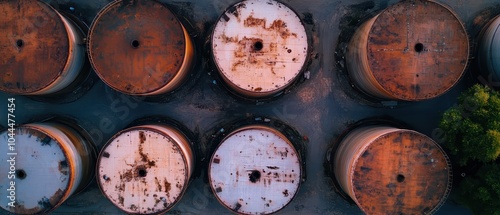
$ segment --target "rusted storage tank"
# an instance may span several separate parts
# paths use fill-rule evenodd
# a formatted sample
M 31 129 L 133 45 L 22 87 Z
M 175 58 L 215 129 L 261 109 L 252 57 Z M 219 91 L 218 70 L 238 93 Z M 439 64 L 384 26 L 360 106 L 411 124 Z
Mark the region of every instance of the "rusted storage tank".
M 54 210 L 70 197 L 85 188 L 94 177 L 95 162 L 96 156 L 95 148 L 88 134 L 78 126 L 64 121 L 47 121 L 38 123 L 30 123 L 16 127 L 14 132 L 7 130 L 0 133 L 0 139 L 3 147 L 0 147 L 0 159 L 1 163 L 0 170 L 4 173 L 0 180 L 1 208 L 9 212 L 19 214 L 45 214 Z M 8 204 L 15 200 L 14 207 Z M 13 195 L 15 199 L 5 198 Z M 11 183 L 14 183 L 14 189 L 12 189 Z M 10 145 L 7 143 L 15 143 Z
M 468 64 L 469 42 L 465 28 L 456 15 L 447 7 L 434 1 L 418 0 L 406 0 L 391 6 L 362 24 L 351 39 L 349 44 L 346 58 L 349 75 L 356 88 L 368 95 L 383 100 L 394 100 L 415 101 L 433 98 L 444 94 L 458 82 Z
M 479 67 L 484 79 L 491 84 L 495 84 L 494 82 L 500 81 L 500 33 L 499 29 L 500 25 L 500 16 L 497 16 L 488 23 L 484 29 L 481 34 L 480 43 L 478 51 L 478 57 Z
M 256 99 L 270 97 L 279 94 L 292 85 L 302 73 L 308 54 L 308 40 L 305 28 L 297 14 L 291 9 L 282 3 L 271 0 L 245 0 L 231 6 L 221 15 L 214 28 L 211 40 L 211 47 L 213 59 L 221 78 L 225 83 L 230 91 L 246 98 Z
M 19 0 L 0 1 L 0 15 L 3 17 L 0 26 L 0 90 L 6 93 L 24 95 L 63 96 L 70 93 L 74 98 L 75 94 L 71 92 L 80 86 L 89 75 L 90 69 L 85 67 L 87 60 L 83 38 L 85 33 L 75 21 L 63 15 L 43 1 Z
M 236 213 L 243 214 L 270 214 L 279 211 L 289 204 L 297 193 L 302 181 L 303 173 L 301 157 L 291 141 L 282 133 L 274 128 L 263 125 L 248 125 L 237 129 L 228 134 L 217 147 L 210 160 L 208 174 L 210 186 L 218 201 L 226 208 Z
M 447 156 L 438 144 L 428 137 L 415 131 L 386 126 L 370 125 L 358 127 L 348 133 L 341 141 L 329 165 L 333 165 L 333 173 L 340 187 L 360 208 L 365 214 L 432 214 L 444 203 L 451 189 L 452 177 L 451 167 Z
M 92 23 L 89 35 L 88 50 L 92 66 L 103 82 L 115 90 L 125 94 L 144 96 L 156 96 L 169 93 L 180 87 L 188 76 L 194 60 L 195 47 L 185 28 L 176 16 L 163 4 L 154 0 L 118 0 L 110 3 L 102 9 Z
M 131 127 L 121 131 L 112 137 L 103 148 L 98 158 L 97 171 L 98 185 L 103 193 L 116 207 L 129 214 L 160 214 L 169 210 L 179 201 L 186 190 L 195 166 L 194 155 L 187 137 L 179 130 L 171 125 L 159 123 L 153 123 Z

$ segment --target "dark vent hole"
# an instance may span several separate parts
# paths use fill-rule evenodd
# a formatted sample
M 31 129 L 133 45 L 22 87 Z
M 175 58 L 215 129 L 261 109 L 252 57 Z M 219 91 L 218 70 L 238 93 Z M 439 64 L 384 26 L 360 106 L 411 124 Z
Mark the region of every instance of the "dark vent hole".
M 263 43 L 260 41 L 258 41 L 254 43 L 253 48 L 255 51 L 259 51 L 263 49 Z
M 253 183 L 255 183 L 260 179 L 261 175 L 261 173 L 259 171 L 255 170 L 254 170 L 250 173 L 249 178 L 249 180 Z
M 23 46 L 24 44 L 23 40 L 20 39 L 16 41 L 16 44 L 19 48 Z
M 27 175 L 25 171 L 21 169 L 20 170 L 16 170 L 16 177 L 20 179 L 25 179 Z
M 397 181 L 401 183 L 404 182 L 405 178 L 405 176 L 401 175 L 400 173 L 397 177 Z
M 424 50 L 424 45 L 421 43 L 417 43 L 414 48 L 416 52 L 420 53 L 421 52 Z
M 138 175 L 141 177 L 145 177 L 147 175 L 147 171 L 144 169 L 139 169 L 138 171 Z
M 131 42 L 131 46 L 134 48 L 138 48 L 140 44 L 138 40 L 134 40 Z

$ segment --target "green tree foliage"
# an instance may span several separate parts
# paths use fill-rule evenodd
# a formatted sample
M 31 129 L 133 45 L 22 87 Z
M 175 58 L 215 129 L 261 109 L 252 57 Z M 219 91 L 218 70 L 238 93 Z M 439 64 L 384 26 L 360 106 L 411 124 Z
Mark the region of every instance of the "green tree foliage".
M 491 162 L 498 158 L 500 154 L 500 95 L 499 93 L 481 85 L 474 85 L 472 88 L 462 94 L 459 98 L 458 105 L 446 111 L 440 123 L 440 128 L 443 129 L 446 135 L 446 147 L 451 150 L 452 154 L 457 156 L 460 165 L 465 165 L 472 160 L 484 162 Z
M 461 200 L 473 210 L 475 214 L 500 215 L 500 104 L 500 94 L 487 87 L 480 85 L 475 85 L 460 96 L 458 100 L 458 105 L 451 108 L 445 112 L 440 123 L 440 127 L 446 135 L 445 144 L 458 163 L 463 166 L 471 162 L 479 164 L 480 168 L 476 174 L 467 176 L 460 184 Z
M 461 189 L 461 193 L 464 200 L 471 209 L 477 214 L 481 214 L 500 215 L 500 165 L 496 164 L 489 164 L 482 167 L 474 177 L 470 177 L 465 179 L 460 185 Z

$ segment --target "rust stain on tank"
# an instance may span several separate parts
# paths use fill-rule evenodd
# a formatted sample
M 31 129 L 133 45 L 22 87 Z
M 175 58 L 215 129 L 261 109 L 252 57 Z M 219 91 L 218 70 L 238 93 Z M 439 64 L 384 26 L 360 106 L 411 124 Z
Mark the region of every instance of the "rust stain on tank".
M 370 95 L 383 99 L 414 101 L 424 100 L 436 97 L 445 93 L 457 83 L 465 70 L 470 48 L 466 30 L 462 23 L 448 7 L 432 1 L 418 0 L 414 1 L 403 1 L 388 8 L 363 24 L 353 36 L 348 48 L 347 63 L 350 74 L 357 86 Z
M 59 189 L 48 199 L 51 204 L 56 204 L 64 195 L 64 191 L 60 189 Z
M 236 37 L 229 37 L 224 34 L 221 37 L 224 43 L 237 43 L 238 45 L 234 52 L 234 56 L 237 58 L 246 58 L 246 60 L 239 60 L 232 64 L 232 71 L 237 71 L 237 67 L 246 65 L 247 63 L 256 65 L 261 67 L 268 66 L 272 68 L 276 65 L 277 62 L 272 60 L 272 56 L 279 55 L 278 50 L 277 43 L 273 42 L 266 44 L 262 38 L 250 37 L 244 37 L 240 40 Z M 284 21 L 280 20 L 275 20 L 269 28 L 266 28 L 266 20 L 252 17 L 254 16 L 249 16 L 244 22 L 245 27 L 260 27 L 267 31 L 274 31 L 278 32 L 278 36 L 286 40 L 289 36 L 297 37 L 297 33 L 291 33 Z M 261 57 L 265 55 L 273 55 L 266 59 Z M 271 73 L 276 74 L 273 69 Z M 290 53 L 290 49 L 286 50 Z
M 127 182 L 133 181 L 131 180 L 134 178 L 134 174 L 131 172 L 134 170 L 129 170 L 127 171 L 120 176 L 120 178 L 123 182 L 123 180 Z M 122 182 L 123 187 L 125 186 L 124 182 L 123 184 Z
M 283 192 L 283 195 L 286 197 L 290 196 L 289 195 L 288 191 L 286 188 Z
M 222 142 L 213 158 L 219 156 L 232 157 L 237 159 L 222 161 L 217 165 L 211 165 L 209 172 L 210 181 L 213 192 L 223 204 L 234 212 L 248 214 L 270 214 L 275 212 L 287 204 L 293 197 L 297 190 L 297 183 L 289 183 L 294 180 L 298 181 L 300 173 L 300 167 L 295 163 L 296 158 L 288 157 L 286 161 L 282 161 L 279 151 L 286 152 L 285 147 L 290 151 L 294 150 L 288 139 L 276 130 L 258 126 L 253 127 L 253 125 L 248 128 L 241 128 L 228 135 L 226 140 Z M 240 144 L 257 145 L 244 150 L 232 148 L 232 144 Z M 234 211 L 235 201 L 234 194 L 231 192 L 236 192 L 241 201 L 236 201 L 243 206 L 238 211 Z M 233 178 L 229 182 L 223 181 L 217 179 L 227 177 Z M 268 208 L 260 210 L 256 210 L 256 208 L 262 208 L 266 203 Z M 283 197 L 283 190 L 287 190 L 287 195 Z M 211 177 L 214 173 L 220 175 L 217 177 Z M 228 198 L 224 199 L 225 195 L 233 195 Z M 237 179 L 241 175 L 239 183 Z M 298 175 L 293 173 L 298 171 Z M 221 176 L 221 171 L 224 171 Z M 236 168 L 232 169 L 234 165 Z
M 148 162 L 148 158 L 147 156 L 143 151 L 143 145 L 141 145 L 143 144 L 139 145 L 139 154 L 141 157 L 141 161 L 146 162 Z
M 239 15 L 239 10 L 242 8 L 246 8 L 246 4 L 242 3 L 240 4 L 234 5 L 228 8 L 227 11 L 228 12 L 233 14 L 239 22 L 241 22 L 240 13 Z M 227 21 L 229 21 L 229 17 L 228 17 L 225 12 L 223 15 L 226 16 L 223 18 Z
M 51 144 L 52 138 L 48 136 L 44 136 L 42 139 L 40 136 L 40 142 L 42 146 L 51 146 Z
M 266 49 L 265 49 L 263 41 L 261 38 L 251 37 L 246 37 L 246 36 L 236 42 L 239 44 L 234 53 L 234 56 L 240 58 L 249 56 L 248 55 L 249 52 L 251 57 L 253 53 L 257 53 L 261 52 L 261 54 L 259 54 L 259 56 L 263 55 L 262 52 L 265 52 Z
M 158 181 L 157 177 L 155 177 L 155 182 L 157 186 L 157 191 L 162 191 L 162 186 L 160 184 L 159 179 Z
M 59 13 L 48 4 L 42 1 L 22 0 L 24 1 L 0 1 L 0 7 L 2 10 L 2 22 L 0 22 L 0 44 L 2 44 L 0 51 L 0 69 L 0 90 L 3 91 L 16 94 L 23 94 L 37 92 L 45 89 L 63 74 L 66 65 L 70 60 L 70 54 L 73 48 L 73 41 L 70 40 L 63 20 L 60 18 Z
M 277 150 L 276 148 L 275 155 L 278 155 L 282 157 L 283 158 L 284 158 L 288 157 L 288 152 L 289 152 L 287 148 L 286 147 L 284 151 Z
M 296 37 L 297 37 L 297 33 L 291 33 L 289 29 L 287 28 L 287 24 L 282 20 L 280 19 L 274 20 L 270 27 L 266 29 L 266 19 L 264 19 L 254 18 L 253 16 L 249 16 L 248 18 L 244 20 L 244 26 L 247 27 L 259 27 L 259 26 L 265 30 L 270 31 L 275 31 L 279 33 L 278 35 L 283 39 L 286 39 L 291 36 Z
M 307 35 L 298 15 L 279 3 L 262 2 L 247 3 L 244 7 L 239 3 L 226 10 L 215 26 L 212 38 L 212 53 L 223 79 L 236 93 L 251 97 L 265 97 L 276 93 L 291 85 L 300 72 L 304 65 L 307 49 Z M 234 11 L 238 13 L 236 18 Z M 297 61 L 291 61 L 294 57 Z M 273 14 L 268 13 L 273 10 Z M 237 37 L 237 41 L 233 40 Z
M 139 146 L 139 154 L 141 157 L 141 161 L 146 162 L 147 164 L 146 168 L 151 168 L 149 167 L 155 166 L 155 161 L 151 160 L 149 160 L 148 156 L 143 151 L 143 143 L 145 143 L 146 139 L 146 137 L 143 131 L 140 131 L 139 134 L 139 140 L 141 144 Z
M 232 71 L 237 71 L 237 67 L 245 64 L 245 61 L 244 60 L 240 60 L 236 62 L 232 65 Z
M 59 171 L 64 175 L 68 175 L 69 173 L 69 169 L 68 162 L 65 160 L 61 161 L 60 160 L 58 167 Z
M 353 169 L 351 184 L 353 191 L 351 195 L 363 212 L 370 214 L 388 213 L 393 214 L 429 214 L 436 210 L 445 199 L 449 191 L 448 187 L 451 182 L 449 175 L 451 171 L 446 156 L 436 143 L 426 136 L 416 132 L 407 130 L 389 130 L 388 133 L 374 134 L 372 139 L 365 142 L 370 144 L 366 151 L 355 156 L 356 164 L 349 167 Z M 410 187 L 413 192 L 407 192 Z M 425 198 L 426 194 L 430 198 Z
M 221 187 L 217 187 L 215 191 L 218 193 L 222 192 L 222 188 Z
M 135 205 L 133 204 L 132 204 L 129 209 L 135 211 L 139 208 Z
M 214 160 L 213 158 L 213 163 L 219 164 L 220 163 L 220 159 L 219 158 L 215 158 Z
M 118 198 L 119 200 L 119 204 L 124 205 L 124 200 L 123 196 L 119 196 Z
M 244 26 L 247 27 L 255 27 L 260 26 L 265 29 L 266 19 L 263 19 L 255 18 L 251 15 L 246 19 L 244 21 Z
M 143 131 L 140 131 L 139 134 L 139 139 L 141 144 L 145 142 L 146 141 L 146 137 Z
M 270 52 L 277 52 L 277 45 L 278 47 L 277 43 L 273 42 L 272 41 L 269 45 L 269 48 Z
M 115 190 L 119 192 L 124 192 L 125 190 L 125 183 L 121 183 L 121 184 L 115 186 Z M 120 179 L 121 179 L 123 178 L 120 174 Z
M 168 193 L 171 189 L 171 183 L 168 182 L 166 178 L 164 178 L 164 182 L 165 192 Z
M 14 202 L 14 206 L 12 212 L 19 214 L 35 214 L 40 211 L 40 208 L 38 207 L 33 208 L 29 209 L 23 206 L 25 205 L 21 205 L 17 202 Z
M 279 35 L 284 39 L 286 39 L 291 36 L 296 37 L 297 37 L 297 34 L 295 33 L 290 33 L 289 29 L 288 29 L 286 24 L 284 21 L 280 20 L 275 20 L 272 24 L 269 30 L 274 30 L 280 33 Z
M 137 4 L 124 6 L 118 1 L 108 4 L 96 17 L 89 33 L 88 40 L 89 56 L 93 67 L 98 75 L 107 85 L 123 93 L 142 95 L 164 93 L 163 87 L 179 85 L 176 77 L 183 76 L 189 67 L 181 62 L 191 62 L 193 58 L 192 49 L 192 43 L 187 33 L 183 28 L 182 24 L 168 8 L 159 2 L 155 1 L 138 0 Z M 155 20 L 153 22 L 147 20 Z
M 110 157 L 110 154 L 107 152 L 103 152 L 103 157 L 108 158 Z
M 113 174 L 111 185 L 104 179 L 102 174 L 100 178 L 101 182 L 100 185 L 106 184 L 110 188 L 105 191 L 109 199 L 122 210 L 130 214 L 144 213 L 152 211 L 163 210 L 162 207 L 168 208 L 176 203 L 185 189 L 185 182 L 182 178 L 188 170 L 182 168 L 184 163 L 180 160 L 185 154 L 189 154 L 189 151 L 185 152 L 178 146 L 164 133 L 158 133 L 157 130 L 152 131 L 147 128 L 132 128 L 121 133 L 117 138 L 127 142 L 121 152 L 135 152 L 127 157 L 127 153 L 121 153 L 129 162 L 124 163 L 121 159 L 111 163 L 112 165 L 121 164 L 121 168 L 116 173 L 112 166 L 108 171 L 101 171 L 101 174 L 106 173 L 106 178 Z M 172 162 L 172 166 L 179 166 L 176 170 L 165 169 L 166 157 Z M 162 150 L 157 150 L 159 146 L 155 144 L 166 142 L 171 145 L 162 145 Z M 119 202 L 118 195 L 127 200 L 124 205 Z M 169 157 L 165 153 L 178 156 L 173 158 Z M 134 208 L 133 204 L 138 207 L 136 211 L 129 211 Z M 111 162 L 110 159 L 101 159 L 101 161 L 107 162 Z M 145 125 L 151 127 L 152 130 L 157 128 L 152 125 Z M 109 151 L 115 154 L 116 158 L 118 152 Z M 117 143 L 114 139 L 111 143 Z
M 239 211 L 242 205 L 240 203 L 236 203 L 236 205 L 234 209 L 235 211 Z
M 235 43 L 239 41 L 238 37 L 237 36 L 233 37 L 229 37 L 224 34 L 220 36 L 222 37 L 221 38 L 224 43 Z

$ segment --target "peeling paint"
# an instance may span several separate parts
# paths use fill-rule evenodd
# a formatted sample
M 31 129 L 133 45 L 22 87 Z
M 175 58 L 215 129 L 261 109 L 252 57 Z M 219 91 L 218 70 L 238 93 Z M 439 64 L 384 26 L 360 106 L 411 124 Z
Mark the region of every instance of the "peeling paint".
M 352 131 L 344 138 L 335 155 L 335 176 L 346 192 L 365 213 L 370 214 L 388 213 L 393 214 L 423 214 L 422 208 L 427 208 L 434 211 L 446 200 L 451 182 L 448 159 L 446 155 L 432 139 L 414 131 L 381 126 L 364 126 Z M 430 159 L 427 154 L 431 153 L 435 155 Z M 406 192 L 411 188 L 412 192 Z M 429 162 L 433 160 L 438 162 Z
M 419 101 L 434 98 L 445 93 L 457 83 L 467 67 L 467 60 L 469 55 L 470 47 L 466 29 L 454 12 L 447 7 L 437 2 L 422 0 L 406 1 L 394 4 L 361 25 L 352 38 L 346 56 L 347 67 L 349 74 L 356 86 L 369 95 L 385 100 Z
M 122 6 L 123 1 L 113 1 L 101 9 L 89 31 L 88 42 L 88 52 L 92 66 L 97 74 L 105 84 L 115 90 L 125 94 L 147 96 L 156 96 L 169 93 L 180 87 L 189 75 L 190 70 L 195 59 L 195 50 L 194 43 L 184 26 L 172 11 L 160 2 L 144 0 L 137 0 L 138 3 L 128 6 Z
M 102 150 L 114 155 L 113 159 L 100 157 L 98 166 L 100 175 L 105 175 L 106 177 L 98 177 L 99 185 L 107 197 L 119 208 L 128 213 L 148 214 L 165 212 L 172 208 L 182 196 L 185 191 L 193 166 L 193 157 L 188 140 L 172 127 L 164 125 L 144 125 L 124 130 L 113 137 Z
M 298 156 L 290 156 L 291 150 L 296 154 L 295 149 L 288 139 L 276 130 L 262 126 L 248 126 L 236 130 L 228 135 L 220 144 L 212 157 L 209 169 L 209 182 L 218 200 L 225 206 L 235 212 L 246 214 L 266 214 L 275 212 L 281 209 L 290 202 L 295 195 L 299 186 L 301 168 Z M 238 197 L 241 206 L 236 210 L 233 200 Z M 220 159 L 218 163 L 213 162 L 214 159 Z M 260 203 L 263 199 L 267 202 L 264 204 Z
M 93 156 L 92 148 L 80 134 L 69 125 L 54 120 L 40 123 L 33 123 L 21 125 L 15 129 L 14 134 L 16 138 L 16 151 L 26 153 L 20 153 L 15 157 L 16 163 L 15 180 L 16 184 L 16 207 L 9 207 L 5 204 L 0 207 L 13 213 L 24 214 L 30 214 L 47 213 L 55 209 L 65 201 L 66 199 L 82 189 L 91 180 L 92 170 L 88 171 L 91 167 Z M 8 132 L 1 132 L 0 139 L 8 139 Z M 19 190 L 29 190 L 29 192 L 17 192 Z
M 278 2 L 272 4 L 271 10 L 278 14 L 276 18 L 271 19 L 264 9 L 260 11 L 259 7 L 271 7 L 267 3 L 261 0 L 251 0 L 244 3 L 238 3 L 228 9 L 216 25 L 212 38 L 212 47 L 214 59 L 225 82 L 238 93 L 251 97 L 259 97 L 273 94 L 290 85 L 299 75 L 302 70 L 307 55 L 308 43 L 305 29 L 297 15 L 290 9 Z

